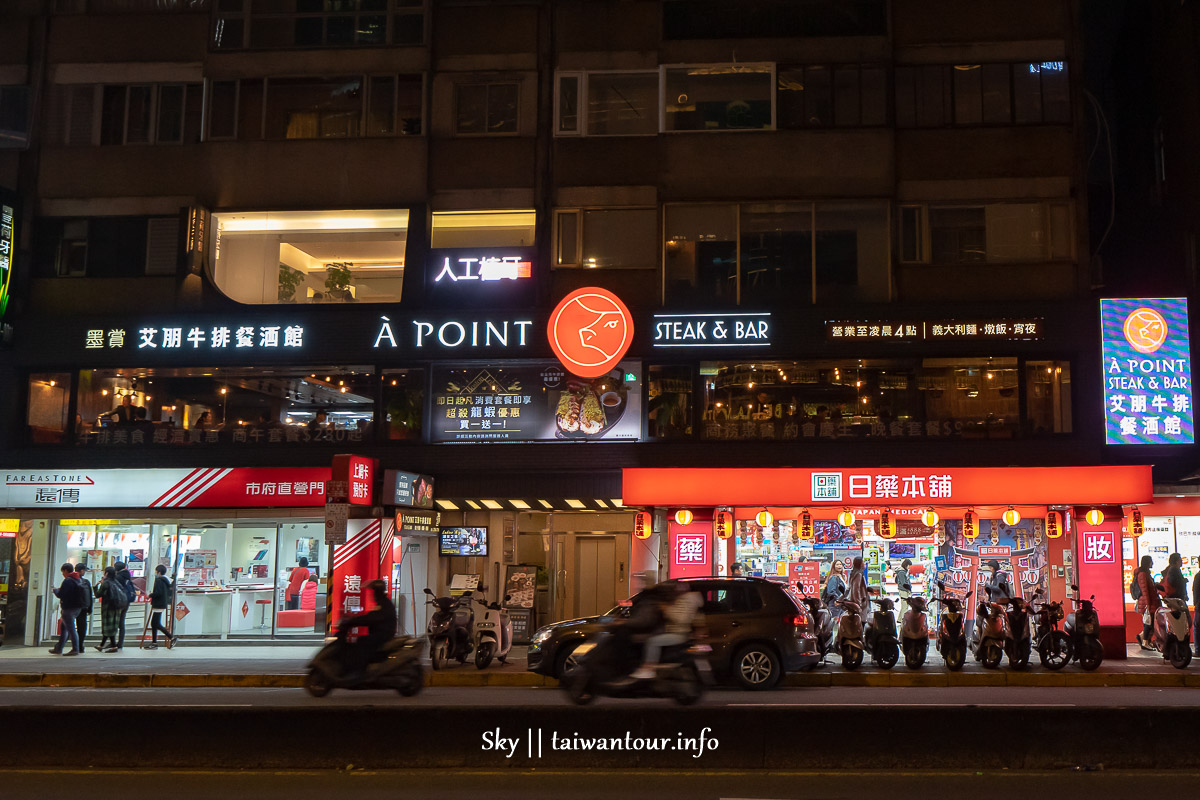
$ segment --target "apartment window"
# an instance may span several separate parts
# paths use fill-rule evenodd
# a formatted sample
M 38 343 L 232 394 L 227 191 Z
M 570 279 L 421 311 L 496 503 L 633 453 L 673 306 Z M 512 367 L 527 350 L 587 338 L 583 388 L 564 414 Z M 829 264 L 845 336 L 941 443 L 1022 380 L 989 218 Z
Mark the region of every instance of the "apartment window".
M 275 139 L 350 138 L 359 136 L 365 95 L 362 76 L 335 76 L 325 77 L 272 78 L 268 80 L 266 108 L 266 138 Z
M 71 383 L 71 375 L 67 373 L 41 373 L 30 375 L 28 386 L 27 424 L 31 444 L 58 444 L 66 441 Z
M 776 79 L 778 127 L 782 129 L 833 127 L 881 126 L 887 123 L 887 71 L 883 68 L 848 65 L 787 66 L 779 69 Z
M 214 0 L 212 46 L 218 50 L 250 48 L 258 49 L 383 46 L 388 45 L 420 45 L 424 40 L 425 0 Z
M 367 127 L 367 136 L 421 135 L 421 113 L 423 82 L 421 76 L 389 76 L 372 76 L 368 79 L 369 85 Z
M 518 132 L 518 112 L 519 88 L 517 83 L 482 83 L 478 84 L 461 84 L 455 87 L 456 132 L 461 135 L 481 135 L 514 134 Z
M 559 75 L 556 87 L 556 133 L 561 134 L 575 134 L 581 132 L 580 121 L 580 84 L 582 80 L 582 75 L 575 73 Z
M 970 206 L 905 206 L 900 209 L 900 256 L 903 261 L 927 261 L 943 265 L 959 265 L 1001 263 L 1021 263 L 1070 260 L 1073 256 L 1071 206 L 1067 201 L 1030 203 L 998 203 Z
M 480 210 L 457 212 L 436 212 L 432 214 L 431 233 L 431 248 L 436 249 L 457 249 L 519 247 L 532 247 L 535 243 L 536 212 L 532 210 Z
M 897 68 L 895 73 L 896 119 L 898 127 L 916 127 L 1064 123 L 1071 122 L 1068 70 L 1066 62 L 1021 62 L 1000 64 L 931 65 Z
M 212 140 L 233 139 L 237 135 L 238 81 L 229 79 L 228 81 L 214 81 L 210 83 L 208 111 L 209 126 L 207 138 Z
M 198 142 L 202 102 L 202 86 L 198 84 L 134 84 L 130 85 L 76 86 L 60 87 L 59 98 L 52 108 L 51 130 L 58 128 L 54 135 L 58 140 L 71 145 L 93 144 L 93 109 L 99 92 L 99 141 L 100 145 L 173 144 Z
M 636 135 L 652 135 L 658 133 L 659 72 L 596 72 L 560 74 L 558 82 L 557 115 L 557 133 L 562 134 L 584 133 L 591 136 Z M 580 103 L 580 97 L 586 98 L 586 102 Z
M 1030 361 L 1025 364 L 1026 415 L 1030 433 L 1034 436 L 1072 432 L 1071 363 L 1056 361 Z
M 726 65 L 704 65 L 663 68 L 664 78 L 663 131 L 762 130 L 771 129 L 775 126 L 774 91 L 774 66 L 770 64 L 730 64 Z
M 209 261 L 214 284 L 231 299 L 246 304 L 289 304 L 399 301 L 402 293 L 407 240 L 408 210 L 387 210 L 227 212 L 211 215 L 216 240 Z
M 0 86 L 0 148 L 23 148 L 28 146 L 31 123 L 32 90 L 27 86 Z
M 732 4 L 725 0 L 666 0 L 663 4 L 663 38 L 667 40 L 823 37 L 842 36 L 886 36 L 888 31 L 887 0 L 747 0 Z
M 886 301 L 890 295 L 889 237 L 887 203 L 867 201 L 861 202 L 710 204 L 672 204 L 665 207 L 665 289 L 667 302 L 701 302 L 718 301 L 746 305 L 773 305 L 785 300 L 795 302 Z
M 35 232 L 35 248 L 37 263 L 46 265 L 48 275 L 59 277 L 133 277 L 144 275 L 174 274 L 177 268 L 179 241 L 179 220 L 177 216 L 140 217 L 97 217 L 73 219 L 49 218 L 40 221 Z
M 610 268 L 657 268 L 659 244 L 657 208 L 635 208 L 630 209 L 597 209 L 563 210 L 556 212 L 557 267 Z

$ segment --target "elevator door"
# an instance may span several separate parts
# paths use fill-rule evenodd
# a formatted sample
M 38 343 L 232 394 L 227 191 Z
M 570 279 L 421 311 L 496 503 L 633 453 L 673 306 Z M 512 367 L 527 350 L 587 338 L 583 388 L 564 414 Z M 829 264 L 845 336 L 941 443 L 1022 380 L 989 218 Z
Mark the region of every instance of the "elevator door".
M 617 579 L 616 538 L 611 536 L 589 536 L 581 535 L 575 537 L 575 571 L 576 575 L 575 616 L 590 616 L 604 614 L 617 604 Z

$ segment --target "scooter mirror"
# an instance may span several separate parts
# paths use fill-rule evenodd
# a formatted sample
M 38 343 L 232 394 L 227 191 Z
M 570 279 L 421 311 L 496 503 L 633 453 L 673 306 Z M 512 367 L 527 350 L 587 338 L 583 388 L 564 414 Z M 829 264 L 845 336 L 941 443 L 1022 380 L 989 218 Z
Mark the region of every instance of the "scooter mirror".
M 508 602 L 511 598 L 511 596 L 510 594 L 506 594 L 505 596 L 504 594 L 504 601 Z
M 424 588 L 424 593 L 428 595 L 433 595 L 433 592 L 428 588 Z
M 1072 591 L 1078 592 L 1079 588 L 1076 584 L 1071 584 L 1071 587 Z

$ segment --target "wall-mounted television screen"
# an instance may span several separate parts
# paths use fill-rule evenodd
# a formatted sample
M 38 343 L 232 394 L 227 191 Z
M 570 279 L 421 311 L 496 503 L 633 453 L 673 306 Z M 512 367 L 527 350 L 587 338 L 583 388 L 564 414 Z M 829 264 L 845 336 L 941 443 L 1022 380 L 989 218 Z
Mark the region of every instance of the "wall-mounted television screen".
M 487 527 L 444 527 L 439 529 L 439 554 L 443 556 L 488 556 L 488 550 Z

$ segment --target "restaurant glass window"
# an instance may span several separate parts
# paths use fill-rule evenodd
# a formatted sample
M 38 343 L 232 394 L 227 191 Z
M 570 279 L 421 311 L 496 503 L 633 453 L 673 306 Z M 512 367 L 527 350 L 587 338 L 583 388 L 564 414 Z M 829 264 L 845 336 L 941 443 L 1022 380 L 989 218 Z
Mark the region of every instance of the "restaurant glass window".
M 332 303 L 359 302 L 398 302 L 402 296 L 409 212 L 404 209 L 382 210 L 221 212 L 211 215 L 216 245 L 211 249 L 210 264 L 214 284 L 232 300 L 250 304 Z
M 1007 63 L 906 66 L 895 69 L 896 122 L 899 127 L 936 127 L 951 125 L 1066 124 L 1071 122 L 1068 64 L 1064 62 Z
M 377 379 L 368 366 L 333 367 L 166 368 L 83 370 L 79 375 L 77 398 L 78 414 L 76 440 L 78 445 L 128 448 L 152 446 L 198 447 L 224 444 L 238 447 L 349 444 L 371 440 Z M 148 336 L 161 348 L 190 345 L 193 335 L 205 346 L 231 335 L 231 347 L 243 334 L 261 351 L 271 328 L 143 329 L 127 332 L 139 341 Z M 280 348 L 288 332 L 278 329 Z
M 660 440 L 687 438 L 692 437 L 693 391 L 694 369 L 689 366 L 667 365 L 650 365 L 648 372 L 648 438 Z
M 1028 361 L 1025 366 L 1027 418 L 1033 435 L 1072 433 L 1072 404 L 1070 363 L 1063 361 Z
M 1069 201 L 1027 203 L 995 203 L 982 206 L 930 206 L 929 211 L 930 260 L 937 264 L 1022 263 L 1069 259 L 1073 250 Z M 902 228 L 910 221 L 902 218 Z M 902 231 L 902 240 L 908 234 Z
M 532 210 L 481 210 L 458 212 L 436 212 L 432 213 L 431 245 L 434 249 L 447 248 L 517 247 L 529 247 L 535 243 L 536 212 Z
M 67 441 L 68 422 L 71 379 L 70 373 L 37 373 L 30 376 L 28 386 L 27 415 L 27 423 L 30 440 L 32 444 L 58 444 Z
M 928 358 L 920 359 L 735 362 L 706 362 L 701 364 L 704 387 L 702 438 L 745 440 L 858 439 L 1005 439 L 1058 432 L 1052 429 L 1041 430 L 1021 419 L 1018 364 L 1016 358 Z
M 770 64 L 717 64 L 664 68 L 664 131 L 768 130 L 774 128 L 774 67 Z
M 618 269 L 648 269 L 657 267 L 659 250 L 658 212 L 656 208 L 629 208 L 625 209 L 589 209 L 556 211 L 557 256 L 555 266 Z
M 704 298 L 736 303 L 737 291 L 737 250 L 738 206 L 729 204 L 666 205 L 665 211 L 665 259 L 664 270 L 667 297 L 673 301 L 684 301 Z
M 421 441 L 423 434 L 423 425 L 427 380 L 426 372 L 422 369 L 405 369 L 403 370 L 387 370 L 382 374 L 383 402 L 389 440 Z

